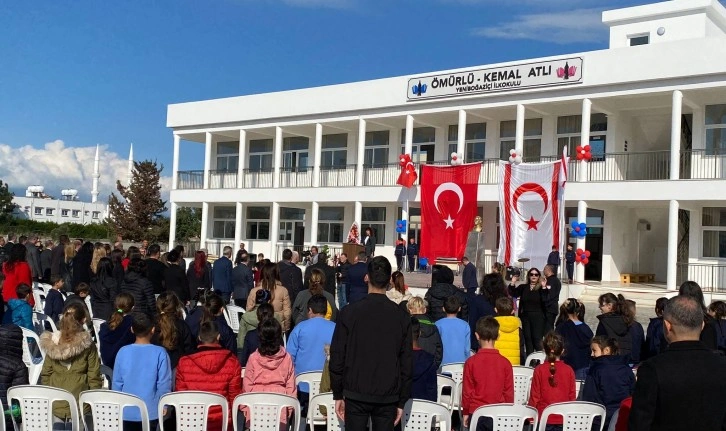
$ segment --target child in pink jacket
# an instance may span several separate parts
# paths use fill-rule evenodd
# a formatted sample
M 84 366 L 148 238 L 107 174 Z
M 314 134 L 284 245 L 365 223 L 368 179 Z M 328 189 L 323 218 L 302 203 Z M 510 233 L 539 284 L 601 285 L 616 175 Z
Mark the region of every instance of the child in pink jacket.
M 282 335 L 282 328 L 279 322 L 274 318 L 265 320 L 259 323 L 258 328 L 260 343 L 258 350 L 251 354 L 246 366 L 242 389 L 243 393 L 254 392 L 272 392 L 297 397 L 297 390 L 295 382 L 295 372 L 292 358 L 281 345 Z M 246 419 L 246 428 L 250 427 L 250 419 L 249 410 L 245 407 L 241 407 Z M 287 417 L 281 417 L 281 424 L 286 425 Z M 293 411 L 288 411 L 287 416 Z

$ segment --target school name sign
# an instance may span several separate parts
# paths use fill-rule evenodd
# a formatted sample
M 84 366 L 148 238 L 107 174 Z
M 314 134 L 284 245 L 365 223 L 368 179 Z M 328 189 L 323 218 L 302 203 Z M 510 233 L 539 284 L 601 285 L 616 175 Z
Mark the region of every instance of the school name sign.
M 493 93 L 531 88 L 582 84 L 582 74 L 583 60 L 580 56 L 542 62 L 518 64 L 503 67 L 474 70 L 447 74 L 413 77 L 408 80 L 407 100 L 412 101 L 435 98 L 441 98 Z

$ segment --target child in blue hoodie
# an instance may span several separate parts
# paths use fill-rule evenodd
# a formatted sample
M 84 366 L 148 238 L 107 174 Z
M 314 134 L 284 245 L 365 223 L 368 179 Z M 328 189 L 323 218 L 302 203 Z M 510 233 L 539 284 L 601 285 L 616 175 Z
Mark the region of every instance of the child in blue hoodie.
M 656 318 L 651 318 L 646 332 L 645 347 L 642 360 L 644 360 L 657 355 L 665 350 L 668 344 L 665 338 L 663 323 L 663 312 L 665 305 L 669 300 L 665 296 L 657 299 L 655 306 Z
M 561 323 L 556 328 L 556 332 L 562 336 L 565 344 L 564 353 L 561 359 L 575 371 L 575 378 L 579 380 L 585 380 L 587 375 L 591 360 L 591 341 L 593 336 L 593 332 L 589 326 L 584 322 L 584 312 L 585 306 L 574 298 L 568 298 L 560 308 Z
M 32 308 L 28 302 L 28 298 L 32 291 L 31 287 L 27 284 L 21 283 L 16 288 L 17 299 L 10 299 L 8 302 L 7 310 L 3 318 L 2 323 L 7 325 L 11 323 L 23 328 L 33 330 L 32 315 Z

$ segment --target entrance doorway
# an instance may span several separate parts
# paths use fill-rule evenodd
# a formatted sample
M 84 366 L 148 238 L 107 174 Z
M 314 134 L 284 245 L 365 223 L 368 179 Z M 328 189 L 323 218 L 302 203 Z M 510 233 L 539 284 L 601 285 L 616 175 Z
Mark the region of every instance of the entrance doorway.
M 592 281 L 602 281 L 603 244 L 604 232 L 604 211 L 591 208 L 588 208 L 586 213 L 587 235 L 585 239 L 585 247 L 591 254 L 589 258 L 589 262 L 585 267 L 585 279 Z M 568 232 L 567 243 L 573 245 L 573 249 L 577 250 L 576 238 L 571 236 L 569 227 L 571 222 L 577 220 L 577 208 L 565 208 L 567 224 L 566 227 Z

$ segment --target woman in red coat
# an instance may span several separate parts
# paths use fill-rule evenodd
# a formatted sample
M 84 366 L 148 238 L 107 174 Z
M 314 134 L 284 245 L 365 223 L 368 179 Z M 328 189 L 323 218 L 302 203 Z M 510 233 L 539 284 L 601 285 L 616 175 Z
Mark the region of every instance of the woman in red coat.
M 8 261 L 4 263 L 2 269 L 5 276 L 5 280 L 3 286 L 3 299 L 6 303 L 11 299 L 17 299 L 16 288 L 19 284 L 26 284 L 32 287 L 33 283 L 31 270 L 26 260 L 27 248 L 22 244 L 14 244 L 11 249 Z M 31 306 L 35 304 L 32 296 L 28 299 Z

